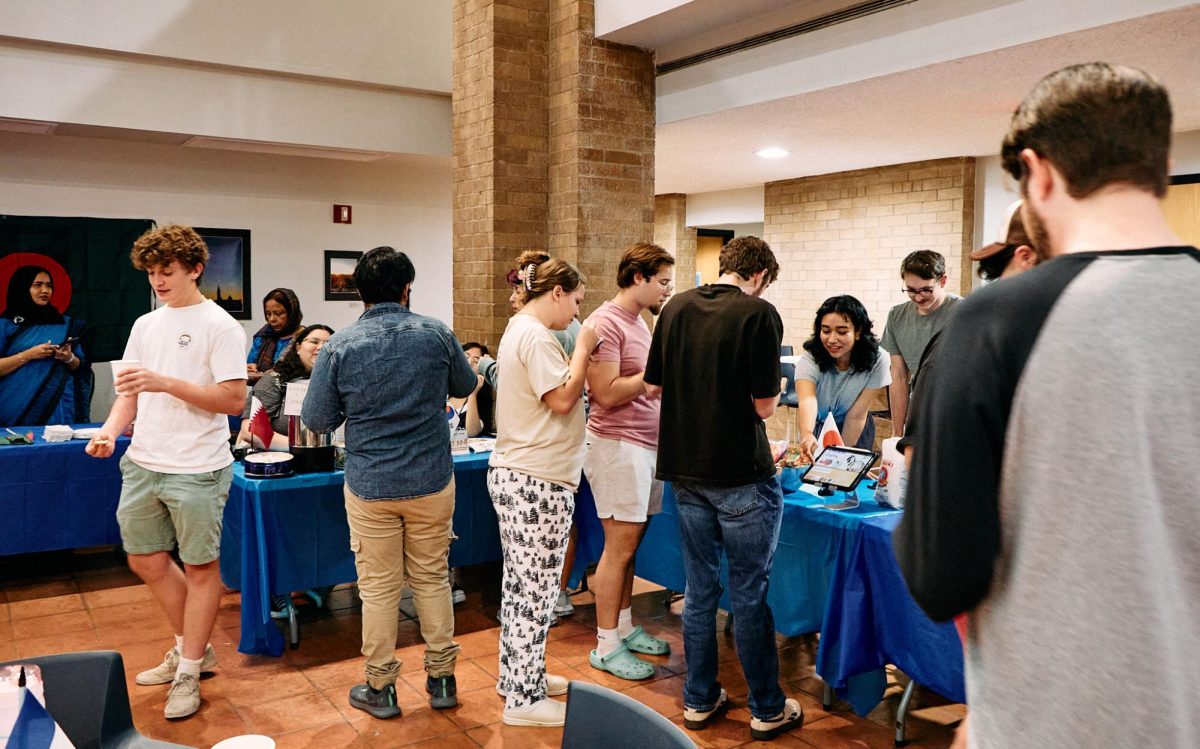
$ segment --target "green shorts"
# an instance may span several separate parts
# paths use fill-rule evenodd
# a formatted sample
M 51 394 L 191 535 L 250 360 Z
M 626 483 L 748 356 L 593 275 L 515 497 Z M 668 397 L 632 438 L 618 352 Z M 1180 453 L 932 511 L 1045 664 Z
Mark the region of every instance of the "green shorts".
M 151 471 L 140 466 L 125 456 L 119 461 L 124 482 L 116 514 L 125 551 L 129 554 L 147 554 L 172 550 L 178 545 L 180 558 L 187 564 L 199 565 L 211 562 L 219 557 L 223 512 L 232 479 L 232 465 L 215 471 L 192 474 L 170 474 Z

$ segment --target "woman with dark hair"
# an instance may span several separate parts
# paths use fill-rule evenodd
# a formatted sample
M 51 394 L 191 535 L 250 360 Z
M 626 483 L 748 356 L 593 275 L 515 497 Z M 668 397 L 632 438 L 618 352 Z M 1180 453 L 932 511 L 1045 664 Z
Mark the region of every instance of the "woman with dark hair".
M 0 315 L 0 426 L 88 423 L 93 377 L 79 341 L 86 323 L 62 314 L 51 302 L 54 287 L 51 273 L 43 267 L 29 265 L 17 268 L 8 284 L 5 308 Z
M 846 445 L 871 449 L 876 431 L 867 411 L 872 390 L 891 384 L 889 353 L 881 348 L 866 310 L 860 301 L 849 295 L 830 297 L 819 307 L 814 320 L 812 337 L 803 344 L 804 349 L 795 366 L 795 378 L 798 406 L 799 441 L 802 455 L 811 460 L 818 449 L 816 435 L 828 414 L 832 414 Z
M 250 351 L 247 358 L 249 379 L 253 382 L 258 380 L 264 373 L 272 369 L 277 361 L 283 356 L 297 331 L 301 328 L 303 316 L 298 298 L 292 289 L 277 288 L 270 291 L 263 299 L 263 308 L 266 324 L 254 334 Z
M 486 345 L 473 341 L 462 344 L 462 348 L 478 379 L 478 384 L 474 392 L 466 398 L 451 398 L 447 399 L 448 419 L 452 410 L 458 419 L 451 421 L 451 428 L 463 428 L 469 437 L 495 433 L 494 418 L 494 391 L 479 372 L 479 361 L 489 353 Z
M 314 324 L 303 328 L 294 337 L 294 344 L 287 346 L 272 371 L 264 373 L 247 397 L 239 440 L 266 449 L 288 450 L 288 418 L 283 412 L 287 384 L 295 379 L 309 378 L 321 348 L 335 331 L 324 324 Z M 270 446 L 252 442 L 249 427 L 252 403 L 255 397 L 261 402 L 271 420 L 274 433 Z
M 287 385 L 294 380 L 308 378 L 311 374 L 320 350 L 335 331 L 327 325 L 313 324 L 301 329 L 276 363 L 273 370 L 263 374 L 247 398 L 238 439 L 252 445 L 269 449 L 288 450 L 288 418 L 283 412 Z M 271 420 L 273 433 L 270 445 L 263 445 L 251 435 L 249 427 L 254 398 L 260 401 Z M 280 619 L 288 617 L 292 596 L 283 594 L 271 594 L 271 617 Z M 324 605 L 332 586 L 322 586 L 304 592 L 319 609 Z
M 594 329 L 582 328 L 570 358 L 551 331 L 566 329 L 577 313 L 585 292 L 584 277 L 570 264 L 541 252 L 525 252 L 518 260 L 523 306 L 510 320 L 500 343 L 497 419 L 501 426 L 489 465 L 487 484 L 499 521 L 504 561 L 498 691 L 507 697 L 502 718 L 507 725 L 562 726 L 566 705 L 548 698 L 566 693 L 566 678 L 546 674 L 545 645 L 553 614 L 586 447 L 582 395 L 590 356 L 600 341 Z

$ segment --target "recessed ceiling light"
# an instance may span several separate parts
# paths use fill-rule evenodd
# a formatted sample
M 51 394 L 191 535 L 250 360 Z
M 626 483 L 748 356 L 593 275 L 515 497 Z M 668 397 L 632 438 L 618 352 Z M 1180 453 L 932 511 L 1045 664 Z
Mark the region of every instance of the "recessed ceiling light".
M 789 155 L 788 151 L 784 149 L 775 147 L 768 148 L 765 148 L 755 152 L 756 155 L 762 158 L 771 159 L 776 159 L 783 158 Z

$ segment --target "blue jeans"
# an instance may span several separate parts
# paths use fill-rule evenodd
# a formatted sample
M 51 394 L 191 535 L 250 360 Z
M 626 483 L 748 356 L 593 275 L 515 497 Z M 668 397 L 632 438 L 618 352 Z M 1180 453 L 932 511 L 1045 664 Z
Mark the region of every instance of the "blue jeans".
M 701 710 L 712 709 L 720 695 L 715 618 L 722 590 L 719 576 L 722 550 L 728 559 L 730 594 L 736 650 L 749 688 L 749 707 L 754 717 L 769 720 L 784 709 L 785 697 L 778 684 L 778 661 L 773 614 L 767 603 L 768 580 L 782 522 L 782 496 L 777 477 L 736 488 L 674 484 L 676 496 L 687 585 L 685 599 L 683 629 L 687 675 L 684 691 L 685 706 Z

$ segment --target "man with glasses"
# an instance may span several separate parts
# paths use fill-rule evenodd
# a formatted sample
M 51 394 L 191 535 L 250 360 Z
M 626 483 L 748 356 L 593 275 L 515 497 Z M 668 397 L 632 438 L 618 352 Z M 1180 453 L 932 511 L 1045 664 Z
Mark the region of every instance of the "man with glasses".
M 892 307 L 889 313 L 883 337 L 880 344 L 891 356 L 892 382 L 889 386 L 890 406 L 895 436 L 903 436 L 911 383 L 918 371 L 921 357 L 932 338 L 944 328 L 954 307 L 962 298 L 946 291 L 945 259 L 940 253 L 929 250 L 919 250 L 908 255 L 901 264 L 902 291 L 908 296 L 910 301 Z

